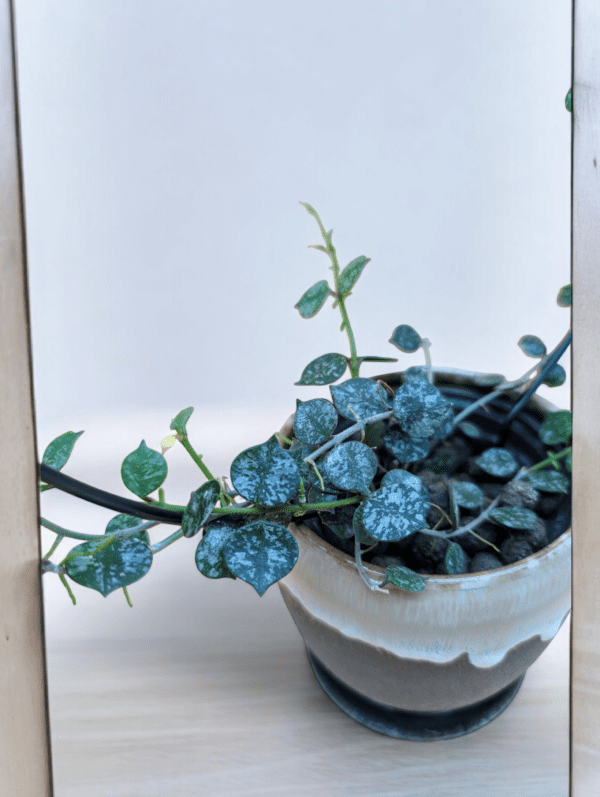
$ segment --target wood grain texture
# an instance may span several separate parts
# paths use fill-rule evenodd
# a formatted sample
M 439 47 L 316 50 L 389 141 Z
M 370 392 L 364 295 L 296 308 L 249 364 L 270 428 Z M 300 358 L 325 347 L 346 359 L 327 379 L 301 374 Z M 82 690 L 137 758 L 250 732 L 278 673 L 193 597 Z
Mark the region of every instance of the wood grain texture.
M 8 797 L 42 797 L 51 793 L 51 784 L 46 695 L 41 592 L 35 440 L 30 358 L 20 176 L 12 38 L 11 2 L 0 0 L 0 383 L 0 537 L 2 541 L 2 555 L 0 559 L 0 795 Z
M 574 331 L 572 400 L 574 424 L 573 443 L 573 543 L 572 708 L 571 777 L 572 797 L 597 797 L 600 780 L 600 599 L 600 539 L 598 535 L 598 519 L 600 515 L 600 413 L 598 409 L 598 396 L 600 392 L 600 331 L 598 310 L 600 306 L 600 189 L 599 176 L 600 148 L 600 7 L 595 0 L 576 0 L 574 4 L 574 72 L 573 95 L 574 132 L 573 147 L 573 327 Z

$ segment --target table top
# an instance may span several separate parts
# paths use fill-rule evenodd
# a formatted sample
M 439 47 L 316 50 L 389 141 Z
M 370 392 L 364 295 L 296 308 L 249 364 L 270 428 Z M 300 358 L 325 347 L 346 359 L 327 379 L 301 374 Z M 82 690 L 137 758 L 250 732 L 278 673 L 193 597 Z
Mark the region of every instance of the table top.
M 197 625 L 187 637 L 122 640 L 48 640 L 49 691 L 54 775 L 56 797 L 166 797 L 278 795 L 320 797 L 376 795 L 383 797 L 468 797 L 472 796 L 509 797 L 522 793 L 532 797 L 566 797 L 568 793 L 569 720 L 569 620 L 527 674 L 521 689 L 506 711 L 486 727 L 458 739 L 429 742 L 396 740 L 370 731 L 349 718 L 323 693 L 310 669 L 303 642 L 275 587 L 261 599 L 261 614 L 255 613 L 244 584 L 202 581 Z M 218 592 L 222 599 L 212 601 L 205 597 Z M 251 605 L 246 621 L 243 608 Z

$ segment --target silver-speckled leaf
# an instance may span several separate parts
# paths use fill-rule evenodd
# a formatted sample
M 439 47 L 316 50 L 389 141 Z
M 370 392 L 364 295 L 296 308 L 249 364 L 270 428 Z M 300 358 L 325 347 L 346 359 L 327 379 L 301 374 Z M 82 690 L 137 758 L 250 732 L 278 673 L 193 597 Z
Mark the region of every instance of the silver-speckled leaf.
M 561 307 L 570 307 L 572 303 L 572 287 L 570 284 L 561 288 L 558 294 L 557 299 L 557 304 Z
M 547 351 L 546 347 L 542 340 L 538 337 L 533 335 L 523 335 L 518 342 L 518 345 L 527 356 L 537 358 L 544 356 Z
M 339 444 L 326 457 L 323 464 L 323 468 L 328 478 L 333 484 L 341 489 L 361 492 L 368 495 L 370 486 L 377 470 L 377 458 L 369 447 L 358 441 L 353 441 Z
M 122 464 L 121 471 L 122 481 L 129 490 L 139 497 L 145 497 L 161 486 L 167 477 L 167 463 L 164 457 L 159 452 L 147 447 L 143 439 L 139 447 L 125 458 Z
M 444 558 L 444 568 L 446 573 L 450 575 L 459 575 L 467 572 L 469 560 L 465 552 L 459 544 L 455 542 L 451 542 L 446 550 Z
M 512 453 L 506 449 L 494 447 L 488 449 L 475 459 L 476 464 L 485 472 L 497 478 L 507 478 L 515 474 L 518 469 L 518 464 Z
M 385 487 L 394 484 L 411 486 L 419 492 L 424 502 L 429 503 L 431 499 L 427 489 L 419 477 L 414 475 L 403 469 L 399 468 L 387 472 L 382 479 L 380 487 Z
M 397 327 L 392 334 L 389 342 L 405 353 L 414 353 L 419 347 L 422 340 L 420 335 L 411 326 L 403 324 Z
M 305 445 L 295 438 L 293 441 L 292 447 L 286 450 L 289 455 L 294 459 L 299 469 L 300 475 L 304 482 L 305 487 L 307 490 L 315 476 L 315 472 L 308 464 L 304 462 L 304 459 L 311 454 L 315 447 Z
M 363 256 L 359 256 L 345 266 L 340 275 L 338 283 L 340 293 L 343 297 L 350 293 L 361 274 L 367 263 L 370 262 L 370 258 Z
M 476 509 L 482 506 L 484 497 L 482 490 L 475 484 L 467 482 L 456 482 L 451 485 L 450 490 L 457 505 L 467 509 Z
M 452 407 L 448 407 L 446 414 L 439 428 L 433 433 L 432 438 L 434 440 L 443 440 L 451 434 L 454 428 L 454 415 Z
M 170 425 L 170 429 L 176 431 L 181 437 L 187 437 L 186 425 L 194 410 L 194 407 L 189 407 L 179 412 L 172 420 Z
M 296 463 L 289 453 L 281 448 L 274 434 L 267 442 L 250 448 L 240 453 L 234 460 L 231 466 L 231 479 L 233 486 L 242 497 L 259 505 L 273 506 L 285 502 L 298 493 L 300 472 Z
M 385 576 L 385 580 L 382 584 L 390 583 L 405 591 L 414 592 L 419 592 L 425 590 L 427 579 L 422 575 L 415 572 L 403 566 L 392 565 L 386 568 Z
M 331 292 L 328 282 L 325 280 L 321 280 L 309 288 L 303 295 L 295 306 L 298 310 L 301 316 L 306 319 L 313 317 L 321 309 Z
M 301 379 L 294 384 L 299 385 L 324 385 L 333 383 L 343 375 L 347 368 L 347 360 L 345 356 L 337 353 L 328 353 L 317 358 L 309 363 L 302 372 Z
M 109 521 L 106 527 L 105 533 L 110 534 L 122 530 L 136 527 L 145 522 L 143 519 L 126 514 L 118 514 Z M 132 536 L 149 545 L 150 541 L 149 535 L 147 531 L 140 531 Z
M 215 506 L 220 495 L 221 489 L 217 480 L 210 480 L 205 483 L 190 495 L 190 499 L 183 513 L 182 525 L 181 527 L 184 536 L 189 538 L 195 536 L 206 522 Z
M 570 487 L 570 481 L 565 475 L 554 470 L 542 470 L 530 472 L 527 476 L 527 481 L 535 488 L 543 492 L 554 493 L 561 493 L 568 494 Z
M 60 470 L 67 462 L 71 454 L 76 441 L 83 433 L 83 431 L 77 433 L 69 431 L 54 439 L 45 449 L 42 459 L 42 463 L 56 470 Z
M 211 522 L 206 526 L 204 535 L 198 544 L 195 555 L 195 560 L 198 570 L 205 576 L 212 579 L 226 578 L 235 579 L 234 575 L 225 564 L 223 556 L 223 548 L 232 533 L 239 530 L 244 525 L 244 521 L 223 517 Z
M 290 572 L 296 563 L 299 553 L 298 545 L 293 535 L 284 527 L 271 522 L 258 521 L 244 527 L 230 536 L 223 549 L 225 564 L 234 575 L 253 586 L 261 597 L 269 586 L 282 578 Z
M 367 533 L 377 540 L 389 541 L 401 539 L 425 526 L 425 519 L 429 508 L 423 499 L 421 493 L 409 485 L 392 484 L 381 488 L 372 494 L 365 500 L 362 521 Z
M 562 385 L 566 380 L 566 373 L 564 369 L 560 364 L 556 363 L 549 371 L 544 380 L 543 383 L 549 387 L 557 387 Z
M 492 510 L 489 516 L 492 520 L 508 528 L 520 530 L 524 530 L 533 529 L 536 525 L 538 518 L 536 514 L 531 510 L 523 507 L 500 507 Z
M 318 398 L 305 402 L 297 400 L 297 406 L 294 418 L 294 435 L 302 442 L 308 445 L 317 445 L 325 441 L 336 428 L 338 421 L 338 414 L 334 406 L 325 399 Z
M 76 553 L 76 555 L 65 563 L 65 569 L 70 578 L 78 584 L 98 591 L 105 597 L 113 591 L 136 582 L 146 574 L 152 565 L 153 556 L 149 546 L 136 537 L 121 539 L 114 539 L 111 544 L 94 554 L 100 543 L 96 541 L 86 542 L 73 548 L 69 555 Z
M 450 403 L 435 386 L 428 382 L 418 381 L 412 381 L 402 385 L 398 390 L 395 397 L 393 407 L 395 416 L 398 420 L 403 431 L 412 437 L 417 438 L 431 437 L 439 428 L 446 418 Z
M 415 438 L 411 437 L 401 430 L 396 428 L 388 428 L 382 435 L 382 443 L 388 451 L 402 463 L 416 462 L 424 459 L 429 454 L 430 444 L 428 438 Z
M 412 366 L 407 369 L 404 373 L 403 378 L 403 383 L 408 383 L 414 381 L 428 381 L 427 370 L 424 366 Z
M 339 414 L 351 420 L 361 420 L 385 412 L 389 409 L 381 394 L 382 389 L 373 380 L 359 377 L 347 380 L 339 385 L 330 387 L 335 406 Z
M 539 438 L 547 445 L 557 445 L 570 442 L 572 434 L 572 415 L 570 411 L 564 410 L 551 412 L 547 415 L 539 430 Z

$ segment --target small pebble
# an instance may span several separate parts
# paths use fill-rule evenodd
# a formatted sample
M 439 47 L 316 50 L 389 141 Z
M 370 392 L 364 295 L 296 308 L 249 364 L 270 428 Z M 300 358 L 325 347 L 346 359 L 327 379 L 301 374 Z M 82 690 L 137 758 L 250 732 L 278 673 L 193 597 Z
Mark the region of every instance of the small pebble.
M 512 507 L 524 507 L 532 510 L 537 504 L 540 499 L 539 491 L 529 484 L 522 481 L 508 483 L 501 491 L 501 504 Z
M 405 560 L 399 556 L 377 555 L 372 558 L 370 563 L 383 568 L 386 568 L 390 566 L 406 566 Z
M 538 503 L 534 510 L 544 517 L 547 517 L 554 512 L 565 498 L 564 494 L 542 494 Z
M 498 526 L 486 521 L 484 521 L 473 530 L 478 537 L 475 536 L 469 532 L 464 532 L 456 536 L 452 537 L 452 541 L 459 543 L 463 549 L 469 556 L 481 552 L 490 552 L 491 550 L 489 543 L 497 544 L 499 533 Z M 487 543 L 479 539 L 478 536 L 484 539 Z
M 534 552 L 532 546 L 524 538 L 510 535 L 500 546 L 500 554 L 502 559 L 505 564 L 511 564 L 521 560 L 529 556 Z
M 434 537 L 417 531 L 414 537 L 411 548 L 412 557 L 418 566 L 430 568 L 429 572 L 433 572 L 437 564 L 442 561 L 449 543 L 445 539 Z
M 540 550 L 546 546 L 548 542 L 546 523 L 539 517 L 533 529 L 513 531 L 511 535 L 512 537 L 524 539 L 531 546 L 534 552 Z

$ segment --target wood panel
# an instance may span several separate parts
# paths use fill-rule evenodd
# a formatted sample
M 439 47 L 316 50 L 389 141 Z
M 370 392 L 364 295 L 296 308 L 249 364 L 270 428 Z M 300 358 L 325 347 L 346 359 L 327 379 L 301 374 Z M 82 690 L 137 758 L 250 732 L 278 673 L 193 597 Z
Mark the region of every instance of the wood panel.
M 32 392 L 20 167 L 14 71 L 12 9 L 9 0 L 0 0 L 0 367 L 0 537 L 2 548 L 0 565 L 0 796 L 5 797 L 43 797 L 51 794 L 51 784 L 41 591 L 34 413 Z
M 571 718 L 571 797 L 597 797 L 600 787 L 600 492 L 600 367 L 600 147 L 600 6 L 596 0 L 574 0 L 573 162 L 573 276 L 574 296 L 573 315 L 574 333 L 572 399 L 574 423 L 573 446 L 573 506 L 573 574 Z

